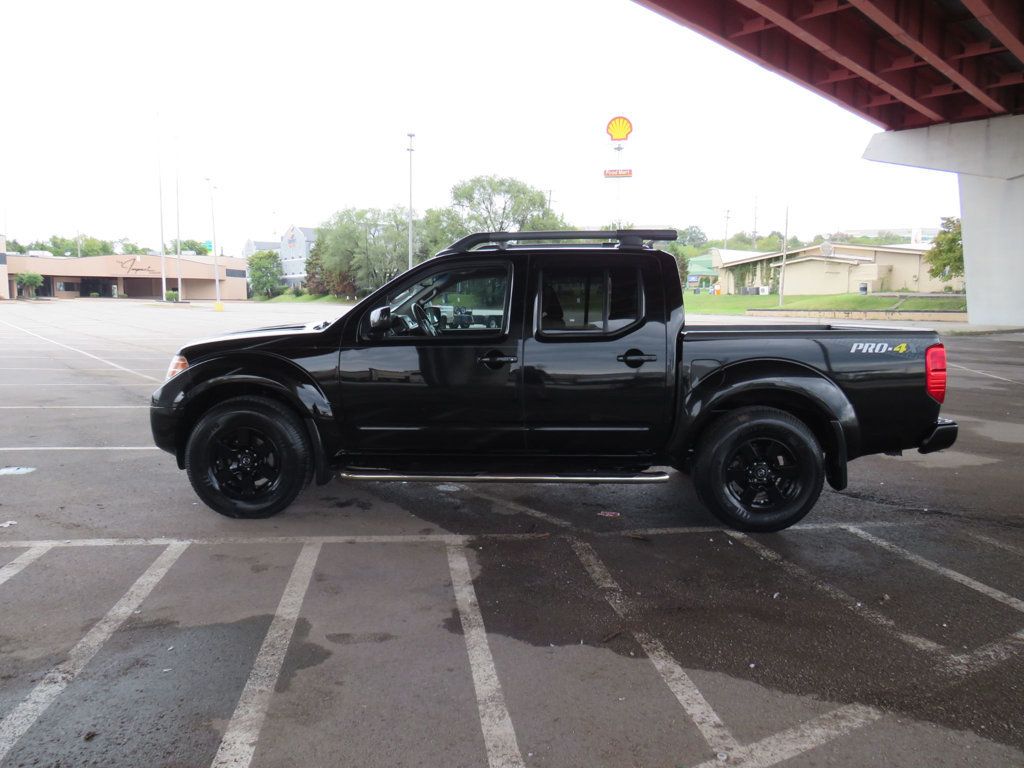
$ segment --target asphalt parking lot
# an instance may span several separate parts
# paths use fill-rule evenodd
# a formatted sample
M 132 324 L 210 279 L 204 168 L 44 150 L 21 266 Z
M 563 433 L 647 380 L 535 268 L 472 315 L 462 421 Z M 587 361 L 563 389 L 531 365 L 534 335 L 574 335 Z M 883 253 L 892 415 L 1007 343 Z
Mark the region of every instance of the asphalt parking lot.
M 944 413 L 961 421 L 961 438 L 951 451 L 931 456 L 873 457 L 853 462 L 847 491 L 827 492 L 805 523 L 778 535 L 747 536 L 723 530 L 700 508 L 685 477 L 650 487 L 338 483 L 312 488 L 282 516 L 256 522 L 224 519 L 200 504 L 171 456 L 151 448 L 146 403 L 178 345 L 193 337 L 341 311 L 299 304 L 168 307 L 126 301 L 81 300 L 0 306 L 0 766 L 684 766 L 1018 766 L 1024 764 L 1024 480 L 1024 334 L 950 337 L 950 391 Z

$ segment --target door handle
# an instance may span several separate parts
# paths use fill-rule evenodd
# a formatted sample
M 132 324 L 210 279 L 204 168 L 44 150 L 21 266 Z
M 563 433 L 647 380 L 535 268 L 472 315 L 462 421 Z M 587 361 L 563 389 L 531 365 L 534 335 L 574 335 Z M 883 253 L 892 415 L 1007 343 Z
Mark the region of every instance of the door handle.
M 477 357 L 477 363 L 485 365 L 492 368 L 497 368 L 507 363 L 510 364 L 518 362 L 518 357 L 513 355 L 504 355 L 497 351 L 493 351 Z
M 646 362 L 653 362 L 657 361 L 657 355 L 644 353 L 640 350 L 635 349 L 631 349 L 623 354 L 617 356 L 617 361 L 622 362 L 632 368 L 638 368 Z

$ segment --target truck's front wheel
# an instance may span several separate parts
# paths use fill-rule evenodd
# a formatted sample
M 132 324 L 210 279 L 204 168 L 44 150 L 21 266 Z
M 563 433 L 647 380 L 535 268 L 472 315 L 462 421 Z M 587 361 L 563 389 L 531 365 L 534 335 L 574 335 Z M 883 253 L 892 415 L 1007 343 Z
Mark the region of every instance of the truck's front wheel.
M 313 469 L 308 442 L 301 421 L 291 409 L 275 400 L 259 397 L 238 397 L 227 400 L 206 412 L 194 426 L 186 445 L 185 460 L 187 474 L 196 493 L 209 507 L 226 516 L 240 518 L 262 518 L 271 516 L 287 507 L 310 481 Z
M 818 440 L 805 423 L 788 413 L 777 409 L 761 407 L 746 407 L 728 413 L 713 424 L 701 440 L 693 473 L 693 477 L 698 496 L 713 514 L 730 527 L 749 532 L 769 532 L 787 528 L 802 519 L 816 503 L 824 482 L 824 456 Z

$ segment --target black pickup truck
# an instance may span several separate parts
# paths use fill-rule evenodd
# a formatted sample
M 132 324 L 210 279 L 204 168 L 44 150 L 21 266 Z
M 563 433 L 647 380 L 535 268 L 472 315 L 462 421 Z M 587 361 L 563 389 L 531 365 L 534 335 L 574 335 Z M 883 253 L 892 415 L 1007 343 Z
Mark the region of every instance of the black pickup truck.
M 676 261 L 652 243 L 676 239 L 673 230 L 623 230 L 611 232 L 484 233 L 468 236 L 379 289 L 334 322 L 266 328 L 188 344 L 173 358 L 167 381 L 152 395 L 151 424 L 156 445 L 175 455 L 202 501 L 221 514 L 251 519 L 283 511 L 312 480 L 441 480 L 512 482 L 648 483 L 669 480 L 668 466 L 692 475 L 699 498 L 723 523 L 747 531 L 774 531 L 796 523 L 814 506 L 826 479 L 836 490 L 846 487 L 848 461 L 859 456 L 915 448 L 924 454 L 951 446 L 957 437 L 957 424 L 938 417 L 946 386 L 946 352 L 933 331 L 820 325 L 686 326 Z M 438 322 L 458 310 L 471 324 Z

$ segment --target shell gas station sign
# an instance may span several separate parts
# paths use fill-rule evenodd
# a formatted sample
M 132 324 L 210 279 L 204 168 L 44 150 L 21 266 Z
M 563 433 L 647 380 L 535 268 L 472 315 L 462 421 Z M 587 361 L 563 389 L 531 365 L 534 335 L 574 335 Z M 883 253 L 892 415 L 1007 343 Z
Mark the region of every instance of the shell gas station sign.
M 612 141 L 618 142 L 627 140 L 633 129 L 631 121 L 627 118 L 623 116 L 616 116 L 609 121 L 607 125 L 606 130 Z
M 621 158 L 621 153 L 624 148 L 623 144 L 633 131 L 633 124 L 627 117 L 620 115 L 612 118 L 606 125 L 606 132 L 614 144 L 614 149 Z M 624 168 L 604 169 L 604 178 L 628 178 L 633 176 L 632 169 Z

